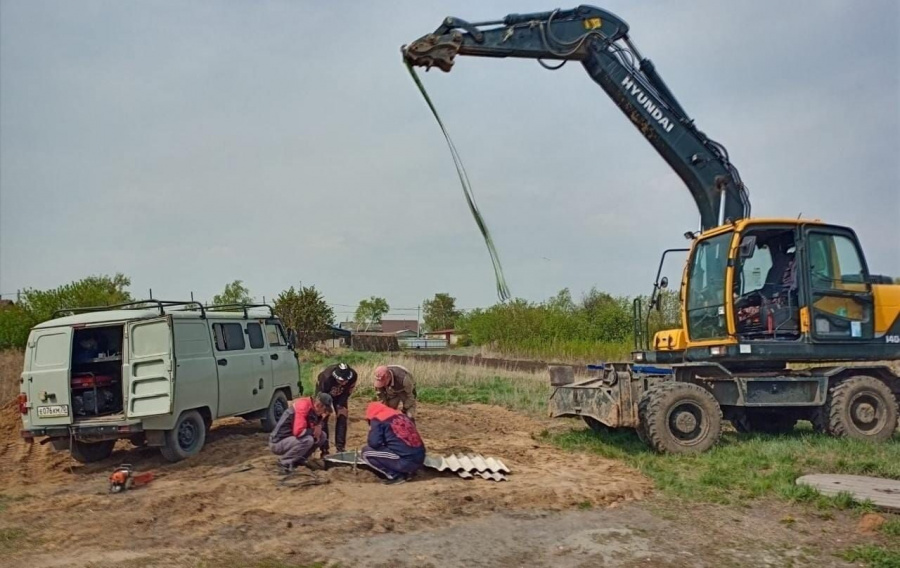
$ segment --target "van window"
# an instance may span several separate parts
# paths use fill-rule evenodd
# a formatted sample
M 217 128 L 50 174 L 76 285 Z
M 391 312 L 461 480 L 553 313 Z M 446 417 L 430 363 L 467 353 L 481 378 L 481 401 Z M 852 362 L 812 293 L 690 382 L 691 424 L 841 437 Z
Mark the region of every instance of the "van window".
M 251 348 L 256 349 L 262 348 L 265 346 L 261 324 L 255 323 L 247 323 L 247 330 Z
M 284 337 L 283 331 L 280 325 L 272 323 L 266 323 L 266 333 L 268 340 L 270 346 L 285 346 L 287 343 Z
M 210 340 L 208 326 L 203 322 L 180 322 L 174 327 L 176 356 L 181 357 L 193 357 L 207 355 L 210 353 Z
M 244 336 L 243 332 L 242 325 L 238 323 L 228 323 L 224 324 L 214 324 L 213 328 L 216 341 L 216 348 L 220 351 L 243 350 L 245 346 Z
M 35 344 L 34 351 L 34 365 L 38 367 L 52 367 L 64 365 L 68 362 L 70 345 L 69 337 L 63 333 L 39 336 Z

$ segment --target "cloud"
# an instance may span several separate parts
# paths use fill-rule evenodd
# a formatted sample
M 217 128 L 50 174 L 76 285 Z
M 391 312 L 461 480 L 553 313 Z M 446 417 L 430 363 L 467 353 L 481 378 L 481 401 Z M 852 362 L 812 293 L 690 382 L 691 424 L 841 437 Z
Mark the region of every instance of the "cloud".
M 315 283 L 332 302 L 352 304 L 374 293 L 395 304 L 414 305 L 439 289 L 455 294 L 466 307 L 494 302 L 493 275 L 484 245 L 464 202 L 449 155 L 436 126 L 400 61 L 399 46 L 435 28 L 445 9 L 410 1 L 376 4 L 266 3 L 139 5 L 39 2 L 0 2 L 0 293 L 27 286 L 48 287 L 92 273 L 127 272 L 139 290 L 153 287 L 155 295 L 210 297 L 238 277 L 257 295 L 273 296 L 288 285 Z M 727 146 L 750 188 L 756 214 L 796 216 L 800 212 L 857 228 L 875 271 L 900 276 L 900 250 L 892 236 L 900 203 L 900 76 L 899 11 L 891 0 L 868 2 L 863 12 L 852 1 L 723 3 L 706 0 L 683 4 L 610 2 L 608 8 L 629 22 L 633 39 L 658 69 L 700 128 Z M 575 294 L 592 286 L 622 294 L 646 293 L 662 249 L 682 245 L 681 234 L 697 225 L 697 211 L 679 179 L 577 64 L 550 74 L 532 61 L 461 58 L 450 75 L 434 71 L 423 77 L 462 154 L 515 294 L 537 300 L 568 286 Z M 549 8 L 542 0 L 454 4 L 453 15 L 475 20 Z

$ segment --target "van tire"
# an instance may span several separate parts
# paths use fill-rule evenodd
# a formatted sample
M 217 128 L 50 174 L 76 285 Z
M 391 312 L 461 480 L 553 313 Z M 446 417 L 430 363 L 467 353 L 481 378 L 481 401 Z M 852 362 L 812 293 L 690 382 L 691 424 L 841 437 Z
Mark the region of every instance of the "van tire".
M 77 462 L 85 464 L 101 461 L 107 458 L 111 455 L 117 440 L 114 439 L 91 443 L 73 440 L 70 446 L 70 454 Z
M 207 429 L 203 418 L 197 410 L 189 410 L 181 414 L 173 429 L 165 432 L 164 439 L 164 444 L 160 449 L 163 458 L 170 462 L 177 462 L 198 454 L 204 446 Z
M 263 431 L 268 433 L 274 430 L 279 420 L 288 407 L 288 399 L 282 390 L 277 390 L 273 395 L 265 414 L 261 420 L 261 426 Z

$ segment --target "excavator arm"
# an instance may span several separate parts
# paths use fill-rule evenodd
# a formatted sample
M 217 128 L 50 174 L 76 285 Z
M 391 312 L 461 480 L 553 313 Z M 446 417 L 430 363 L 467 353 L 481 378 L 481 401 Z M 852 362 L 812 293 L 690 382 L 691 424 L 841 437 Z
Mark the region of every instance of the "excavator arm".
M 501 20 L 473 23 L 449 17 L 433 32 L 401 48 L 407 65 L 429 68 L 433 66 L 449 73 L 457 55 L 489 57 L 511 57 L 537 59 L 545 68 L 556 69 L 571 60 L 580 62 L 590 76 L 607 93 L 688 187 L 699 210 L 702 230 L 750 216 L 749 197 L 737 170 L 730 162 L 725 148 L 698 130 L 656 71 L 651 61 L 642 57 L 629 38 L 627 24 L 612 13 L 590 6 L 580 6 L 574 9 L 528 14 L 511 14 Z M 544 61 L 561 61 L 553 67 Z

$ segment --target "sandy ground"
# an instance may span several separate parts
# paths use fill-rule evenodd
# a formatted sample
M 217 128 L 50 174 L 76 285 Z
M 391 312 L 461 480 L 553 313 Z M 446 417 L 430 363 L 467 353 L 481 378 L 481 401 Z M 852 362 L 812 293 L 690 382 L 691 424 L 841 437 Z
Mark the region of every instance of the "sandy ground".
M 508 482 L 465 480 L 451 475 L 423 472 L 415 481 L 397 486 L 383 486 L 369 471 L 341 468 L 314 472 L 321 485 L 290 487 L 282 484 L 257 423 L 233 419 L 216 422 L 205 448 L 197 457 L 178 464 L 166 464 L 154 449 L 137 449 L 122 441 L 113 456 L 100 464 L 80 465 L 45 445 L 29 445 L 16 438 L 19 421 L 13 406 L 4 407 L 0 429 L 0 485 L 8 499 L 7 508 L 0 516 L 0 526 L 28 528 L 20 551 L 0 557 L 0 565 L 18 565 L 27 558 L 31 566 L 77 566 L 149 556 L 164 557 L 175 565 L 190 564 L 199 555 L 274 553 L 315 549 L 317 558 L 331 558 L 326 550 L 345 543 L 347 534 L 355 537 L 442 527 L 499 511 L 548 511 L 607 505 L 640 498 L 651 490 L 648 480 L 617 462 L 584 455 L 566 454 L 536 442 L 532 437 L 544 427 L 539 422 L 493 406 L 442 407 L 423 405 L 419 424 L 430 453 L 475 452 L 502 458 L 513 471 Z M 126 461 L 142 471 L 153 470 L 157 477 L 149 486 L 118 495 L 108 495 L 106 479 L 113 466 Z M 362 445 L 366 429 L 359 404 L 352 410 L 349 446 Z M 286 483 L 310 482 L 312 476 L 292 476 Z
M 840 514 L 826 520 L 773 502 L 745 510 L 703 505 L 686 505 L 651 496 L 651 484 L 643 476 L 616 461 L 588 455 L 565 453 L 534 440 L 544 428 L 569 428 L 568 422 L 536 420 L 494 406 L 421 406 L 419 425 L 431 453 L 476 452 L 501 458 L 514 470 L 507 483 L 426 472 L 402 486 L 383 486 L 371 472 L 341 468 L 292 477 L 283 484 L 257 424 L 231 419 L 215 423 L 202 454 L 179 464 L 166 464 L 154 449 L 138 449 L 122 441 L 113 456 L 103 463 L 81 466 L 47 446 L 24 444 L 17 436 L 19 425 L 14 405 L 0 409 L 0 531 L 24 529 L 23 537 L 0 542 L 0 566 L 68 567 L 159 566 L 240 567 L 268 558 L 271 566 L 304 566 L 316 560 L 345 567 L 552 566 L 557 568 L 599 566 L 847 566 L 833 555 L 861 537 L 854 517 Z M 149 486 L 114 496 L 107 493 L 107 476 L 116 464 L 132 463 L 141 471 L 154 471 L 157 477 Z M 350 446 L 362 445 L 365 429 L 360 403 L 351 409 Z M 312 479 L 319 485 L 296 486 Z

